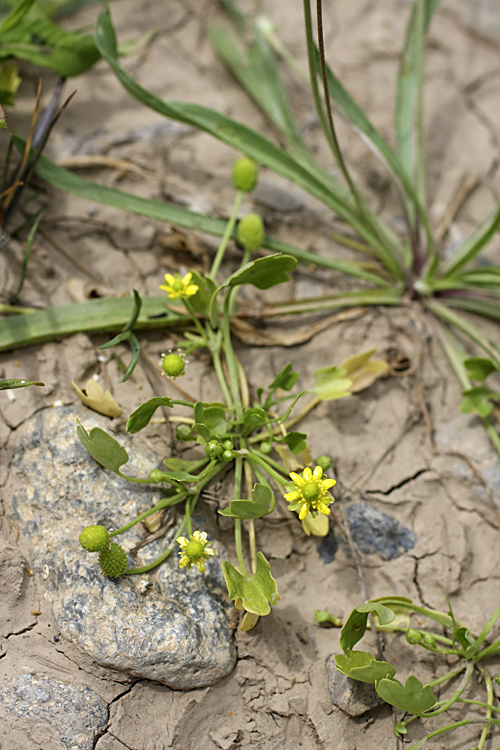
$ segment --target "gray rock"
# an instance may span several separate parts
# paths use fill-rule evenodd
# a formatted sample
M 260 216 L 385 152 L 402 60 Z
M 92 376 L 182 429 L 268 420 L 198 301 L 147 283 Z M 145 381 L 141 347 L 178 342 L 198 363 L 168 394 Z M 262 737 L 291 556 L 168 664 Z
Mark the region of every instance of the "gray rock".
M 164 494 L 158 487 L 128 483 L 98 465 L 87 453 L 76 437 L 76 416 L 73 408 L 44 409 L 17 430 L 17 444 L 9 476 L 11 518 L 34 547 L 34 572 L 43 579 L 55 620 L 63 635 L 85 650 L 101 665 L 125 671 L 132 675 L 158 681 L 176 689 L 188 689 L 212 685 L 232 670 L 236 656 L 228 615 L 230 605 L 218 559 L 210 559 L 204 577 L 195 570 L 179 569 L 177 551 L 154 571 L 146 575 L 126 576 L 114 581 L 102 576 L 97 563 L 97 555 L 86 553 L 78 544 L 78 535 L 84 526 L 100 522 L 108 528 L 119 528 L 149 507 Z M 134 458 L 125 468 L 130 475 L 145 476 L 159 463 L 130 449 L 130 438 L 125 434 L 117 438 Z M 131 563 L 133 567 L 151 563 L 170 544 L 168 536 L 143 547 Z M 81 419 L 85 428 L 100 426 L 109 430 L 109 420 L 89 413 Z M 135 527 L 118 540 L 140 540 Z
M 352 537 L 360 552 L 364 554 L 378 553 L 383 560 L 388 561 L 400 556 L 414 547 L 418 538 L 414 532 L 405 527 L 392 517 L 378 510 L 366 502 L 359 502 L 347 506 L 347 514 Z
M 362 715 L 373 708 L 385 703 L 377 694 L 373 685 L 355 680 L 343 674 L 336 669 L 335 664 L 335 655 L 333 654 L 327 658 L 326 663 L 329 690 L 332 702 L 337 707 L 350 716 L 354 717 Z
M 105 701 L 88 687 L 82 686 L 77 687 L 59 682 L 42 673 L 27 668 L 24 673 L 11 678 L 0 686 L 0 706 L 5 712 L 22 720 L 15 723 L 17 729 L 25 729 L 26 733 L 35 737 L 53 750 L 93 750 L 96 740 L 105 730 L 108 719 L 108 710 Z

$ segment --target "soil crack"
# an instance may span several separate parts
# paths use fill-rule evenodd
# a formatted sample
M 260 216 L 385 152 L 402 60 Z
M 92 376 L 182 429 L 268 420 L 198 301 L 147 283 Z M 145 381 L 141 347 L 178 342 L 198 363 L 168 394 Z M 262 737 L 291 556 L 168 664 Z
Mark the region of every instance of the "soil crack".
M 390 495 L 394 491 L 408 484 L 416 479 L 422 475 L 430 471 L 428 467 L 419 469 L 410 476 L 406 477 L 396 484 L 391 486 L 388 490 L 375 489 L 371 490 L 366 490 L 363 494 L 371 495 L 372 494 L 380 494 L 386 496 Z

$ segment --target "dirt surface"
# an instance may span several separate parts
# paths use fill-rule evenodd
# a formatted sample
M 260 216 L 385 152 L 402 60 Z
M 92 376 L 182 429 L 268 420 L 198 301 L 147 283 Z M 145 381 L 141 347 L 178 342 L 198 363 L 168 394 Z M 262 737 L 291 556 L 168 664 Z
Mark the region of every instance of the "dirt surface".
M 384 706 L 354 720 L 332 706 L 324 660 L 338 649 L 338 629 L 320 629 L 314 622 L 315 608 L 343 618 L 364 599 L 349 551 L 339 532 L 325 553 L 324 541 L 305 537 L 297 520 L 282 507 L 269 521 L 257 523 L 258 546 L 270 560 L 282 599 L 251 633 L 234 632 L 240 657 L 233 673 L 212 688 L 183 692 L 101 668 L 59 635 L 44 598 L 43 581 L 29 575 L 31 550 L 4 514 L 0 519 L 0 557 L 2 561 L 0 685 L 25 666 L 66 684 L 89 687 L 109 705 L 109 724 L 94 746 L 98 750 L 179 750 L 229 748 L 357 750 L 397 749 L 391 709 Z M 481 477 L 499 498 L 498 461 L 474 420 L 459 413 L 460 392 L 429 322 L 418 310 L 388 311 L 376 309 L 353 321 L 338 323 L 298 346 L 263 348 L 240 342 L 238 351 L 254 386 L 271 381 L 275 372 L 289 361 L 303 374 L 299 385 L 308 387 L 314 371 L 373 345 L 391 361 L 407 357 L 409 370 L 381 381 L 357 397 L 323 404 L 304 423 L 314 455 L 331 453 L 341 497 L 336 506 L 341 517 L 349 498 L 369 502 L 417 534 L 416 547 L 396 559 L 385 561 L 377 554 L 362 555 L 362 574 L 369 596 L 402 595 L 441 610 L 448 595 L 458 617 L 479 632 L 498 604 L 500 560 L 499 530 Z M 52 137 L 47 153 L 56 160 L 79 156 L 105 155 L 130 161 L 136 167 L 125 175 L 114 169 L 87 169 L 84 175 L 144 196 L 167 199 L 216 216 L 228 216 L 233 197 L 229 174 L 236 153 L 206 136 L 160 118 L 130 98 L 103 63 L 66 89 L 78 93 Z M 500 42 L 470 24 L 470 6 L 447 3 L 437 15 L 429 37 L 426 96 L 429 137 L 429 192 L 434 226 L 438 226 L 465 176 L 479 181 L 449 230 L 449 245 L 464 237 L 500 199 L 498 115 L 500 88 Z M 68 304 L 96 294 L 156 293 L 164 273 L 207 267 L 216 247 L 215 239 L 199 236 L 50 191 L 51 199 L 30 262 L 20 304 L 43 306 Z M 124 66 L 145 86 L 166 99 L 194 101 L 220 110 L 267 133 L 270 126 L 216 59 L 204 35 L 208 17 L 217 15 L 212 3 L 192 0 L 121 0 L 110 5 L 120 38 L 130 38 L 155 27 L 159 33 L 142 55 L 125 59 Z M 69 381 L 82 385 L 95 374 L 128 414 L 150 395 L 177 395 L 170 381 L 160 378 L 145 356 L 130 381 L 122 386 L 116 360 L 96 348 L 108 338 L 78 334 L 64 340 L 0 354 L 0 377 L 42 380 L 46 386 L 0 393 L 1 500 L 9 495 L 6 479 L 18 427 L 39 409 L 78 402 Z M 390 134 L 396 67 L 409 7 L 408 2 L 338 0 L 326 16 L 330 62 L 384 135 Z M 257 194 L 246 199 L 243 208 L 261 211 L 270 234 L 320 253 L 345 255 L 327 236 L 338 225 L 322 206 L 264 169 Z M 388 178 L 365 146 L 340 123 L 340 137 L 354 170 L 374 204 L 389 220 L 402 221 Z M 282 38 L 302 63 L 305 59 L 300 2 L 265 0 L 261 9 L 277 23 Z M 306 88 L 284 70 L 298 115 L 319 158 L 330 164 Z M 47 727 L 43 733 L 7 722 L 1 750 L 51 750 L 63 746 Z M 294 298 L 319 294 L 347 283 L 333 275 L 302 268 L 279 294 Z M 216 383 L 204 361 L 193 357 L 181 387 L 198 399 L 218 399 Z M 3 299 L 17 287 L 24 247 L 13 240 L 0 257 Z M 428 743 L 436 750 L 472 748 L 481 731 L 475 725 Z M 387 657 L 398 661 L 399 678 L 415 667 L 415 654 L 394 636 L 382 639 Z M 136 443 L 158 458 L 174 449 L 162 425 L 153 425 Z M 26 77 L 11 124 L 25 134 L 31 113 L 34 78 Z M 164 332 L 141 335 L 142 351 L 154 361 L 178 341 Z M 422 681 L 432 679 L 444 666 L 425 653 L 417 667 Z M 265 325 L 280 338 L 300 329 L 304 320 Z M 232 554 L 230 527 L 219 519 L 220 535 Z M 95 9 L 72 19 L 74 25 L 93 22 Z M 498 238 L 488 248 L 486 256 L 498 263 Z M 410 727 L 413 742 L 426 733 L 417 721 Z M 500 744 L 499 728 L 485 747 L 492 750 Z M 498 343 L 498 330 L 492 326 L 488 333 Z M 216 502 L 209 503 L 216 524 Z

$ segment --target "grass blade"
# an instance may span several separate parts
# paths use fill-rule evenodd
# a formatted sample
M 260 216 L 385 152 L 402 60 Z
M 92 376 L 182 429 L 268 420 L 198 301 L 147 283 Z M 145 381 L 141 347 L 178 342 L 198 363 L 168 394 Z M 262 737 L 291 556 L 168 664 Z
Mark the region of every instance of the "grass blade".
M 496 209 L 491 212 L 471 234 L 452 256 L 440 264 L 439 268 L 439 272 L 442 277 L 454 273 L 475 258 L 496 233 L 500 226 L 500 204 Z
M 483 298 L 465 297 L 449 296 L 446 301 L 447 305 L 453 307 L 477 314 L 491 319 L 500 321 L 500 303 Z
M 17 25 L 34 4 L 37 0 L 20 0 L 14 7 L 10 14 L 7 17 L 0 25 L 0 36 L 4 35 Z
M 446 306 L 434 300 L 429 299 L 425 299 L 424 303 L 427 308 L 433 312 L 436 316 L 466 335 L 480 347 L 492 360 L 498 369 L 500 369 L 500 350 L 490 341 L 485 337 L 479 329 L 459 314 L 451 310 Z
M 36 167 L 36 173 L 49 184 L 63 191 L 96 203 L 112 206 L 122 210 L 211 235 L 222 236 L 226 227 L 226 221 L 196 213 L 175 205 L 143 198 L 82 178 L 56 165 L 45 157 L 41 157 Z M 384 286 L 388 284 L 382 277 L 365 270 L 361 264 L 354 261 L 323 258 L 317 255 L 272 238 L 266 237 L 261 247 L 274 251 L 288 254 L 306 263 L 311 263 L 363 279 L 378 286 Z M 18 147 L 22 150 L 24 141 L 18 137 L 14 137 Z
M 60 336 L 70 335 L 79 332 L 118 332 L 127 324 L 133 312 L 134 300 L 124 298 L 103 298 L 81 303 L 47 309 L 24 315 L 15 315 L 6 317 L 0 320 L 0 352 L 52 340 Z M 165 297 L 145 297 L 134 330 L 147 330 L 177 326 L 186 321 L 187 317 L 165 310 Z

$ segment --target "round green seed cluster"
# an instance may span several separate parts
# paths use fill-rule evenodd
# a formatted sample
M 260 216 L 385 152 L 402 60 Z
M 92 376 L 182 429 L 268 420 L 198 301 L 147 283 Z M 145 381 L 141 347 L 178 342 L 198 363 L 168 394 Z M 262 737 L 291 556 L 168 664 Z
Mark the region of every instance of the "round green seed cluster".
M 251 158 L 243 157 L 237 160 L 234 165 L 232 174 L 233 184 L 236 189 L 243 192 L 251 192 L 256 186 L 258 178 L 258 166 Z
M 79 542 L 84 549 L 90 552 L 99 552 L 106 549 L 109 544 L 109 534 L 106 528 L 101 525 L 92 525 L 85 528 L 81 533 L 79 537 Z
M 332 467 L 333 463 L 332 459 L 329 456 L 323 455 L 316 459 L 314 463 L 322 468 L 324 472 L 326 472 Z
M 229 439 L 222 441 L 215 439 L 211 439 L 205 448 L 206 455 L 211 459 L 219 459 L 228 462 L 234 457 L 233 448 L 233 441 Z
M 117 578 L 123 574 L 127 568 L 128 565 L 127 556 L 122 547 L 116 543 L 112 543 L 110 548 L 102 551 L 99 556 L 99 565 L 103 574 L 112 579 Z
M 249 213 L 240 220 L 237 229 L 237 236 L 238 240 L 243 247 L 250 251 L 255 251 L 259 249 L 264 241 L 265 233 L 264 225 L 261 217 L 257 214 L 253 213 Z
M 161 364 L 164 372 L 168 377 L 175 378 L 184 374 L 185 368 L 185 360 L 180 354 L 176 354 L 170 353 L 170 354 L 163 356 Z
M 192 430 L 190 426 L 186 424 L 179 424 L 176 431 L 176 436 L 177 440 L 184 441 L 188 441 L 193 440 L 193 434 Z

